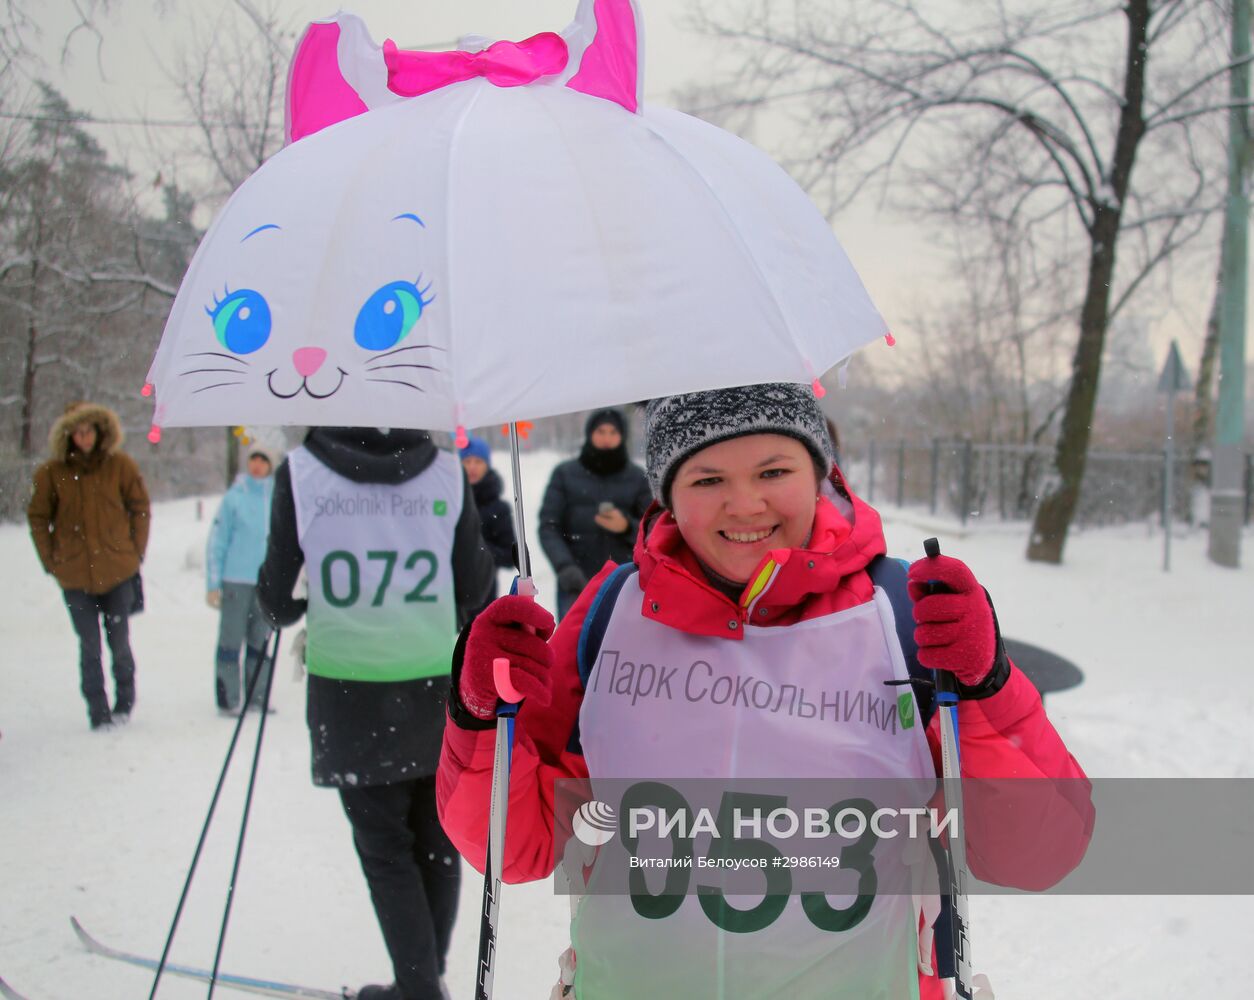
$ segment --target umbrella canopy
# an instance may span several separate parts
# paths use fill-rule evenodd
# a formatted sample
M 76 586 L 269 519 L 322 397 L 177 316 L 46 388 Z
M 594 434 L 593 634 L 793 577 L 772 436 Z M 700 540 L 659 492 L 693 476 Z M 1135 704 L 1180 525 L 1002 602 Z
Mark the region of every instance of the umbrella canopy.
M 887 330 L 826 220 L 785 172 L 759 150 L 725 131 L 673 110 L 640 107 L 635 11 L 627 0 L 586 0 L 568 31 L 470 53 L 407 53 L 371 42 L 361 22 L 346 15 L 312 26 L 296 52 L 289 98 L 289 132 L 295 139 L 239 188 L 207 232 L 184 278 L 147 380 L 156 391 L 155 426 L 232 423 L 387 426 L 450 429 L 528 419 L 679 392 L 766 381 L 811 381 Z

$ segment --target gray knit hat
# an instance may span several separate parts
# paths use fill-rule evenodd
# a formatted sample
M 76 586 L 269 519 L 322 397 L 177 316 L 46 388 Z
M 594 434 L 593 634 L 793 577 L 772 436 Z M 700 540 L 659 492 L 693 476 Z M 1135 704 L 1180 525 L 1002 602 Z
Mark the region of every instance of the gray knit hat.
M 827 470 L 834 460 L 824 416 L 809 385 L 789 383 L 768 383 L 656 398 L 647 404 L 645 414 L 646 463 L 647 473 L 654 496 L 665 506 L 670 507 L 670 490 L 674 476 L 683 462 L 700 450 L 722 441 L 751 434 L 772 433 L 793 437 L 805 445 L 818 465 Z

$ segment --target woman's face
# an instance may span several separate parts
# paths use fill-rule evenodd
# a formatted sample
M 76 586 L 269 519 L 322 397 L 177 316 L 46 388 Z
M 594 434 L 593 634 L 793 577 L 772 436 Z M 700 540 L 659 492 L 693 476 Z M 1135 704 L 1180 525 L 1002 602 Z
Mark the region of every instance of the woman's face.
M 84 422 L 74 427 L 71 437 L 75 447 L 85 454 L 91 454 L 97 442 L 97 430 L 94 424 L 90 422 Z
M 771 549 L 798 547 L 804 543 L 812 529 L 819 481 L 810 453 L 799 440 L 779 434 L 754 434 L 711 445 L 687 459 L 678 470 L 671 489 L 672 512 L 686 542 L 704 564 L 725 579 L 745 583 Z
M 258 454 L 254 454 L 249 457 L 247 464 L 248 471 L 251 476 L 256 479 L 263 479 L 267 477 L 271 474 L 271 466 L 269 461 L 265 457 Z

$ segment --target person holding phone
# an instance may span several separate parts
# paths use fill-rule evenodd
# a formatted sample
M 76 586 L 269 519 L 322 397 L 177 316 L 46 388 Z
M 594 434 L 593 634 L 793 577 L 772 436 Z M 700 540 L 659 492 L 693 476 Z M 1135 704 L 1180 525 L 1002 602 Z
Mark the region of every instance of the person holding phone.
M 585 425 L 585 442 L 578 457 L 559 464 L 553 472 L 545 492 L 539 515 L 539 535 L 541 546 L 557 575 L 557 607 L 559 620 L 567 612 L 585 585 L 608 562 L 629 561 L 640 520 L 653 499 L 644 470 L 628 459 L 626 444 L 626 422 L 622 413 L 612 408 L 592 412 Z

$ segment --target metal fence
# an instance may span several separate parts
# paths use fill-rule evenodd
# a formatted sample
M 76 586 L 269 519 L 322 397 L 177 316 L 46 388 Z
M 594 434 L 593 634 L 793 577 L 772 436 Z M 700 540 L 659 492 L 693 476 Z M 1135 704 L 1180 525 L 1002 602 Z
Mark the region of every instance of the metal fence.
M 863 449 L 846 452 L 846 472 L 855 491 L 870 502 L 926 507 L 931 513 L 953 515 L 965 524 L 972 517 L 1028 521 L 1051 483 L 1054 449 L 938 438 L 928 443 L 869 441 Z M 1162 518 L 1167 455 L 1161 451 L 1130 452 L 1090 451 L 1074 523 L 1083 526 L 1099 526 Z M 1176 457 L 1172 481 L 1173 518 L 1190 519 L 1194 482 L 1187 458 Z M 1254 504 L 1254 455 L 1245 454 L 1245 523 L 1249 525 Z

